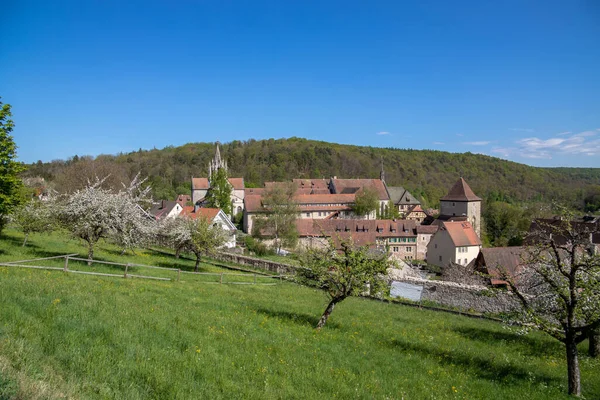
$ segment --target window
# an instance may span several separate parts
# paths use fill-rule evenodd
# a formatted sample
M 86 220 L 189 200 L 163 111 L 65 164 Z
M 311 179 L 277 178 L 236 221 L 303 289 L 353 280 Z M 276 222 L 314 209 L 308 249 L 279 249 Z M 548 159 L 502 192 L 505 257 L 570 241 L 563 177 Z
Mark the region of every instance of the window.
M 464 265 L 467 265 L 468 263 L 467 259 L 465 257 L 464 261 Z
M 439 259 L 440 263 L 442 261 L 442 257 L 440 254 Z
M 399 247 L 395 247 L 397 246 L 393 247 L 393 252 L 398 252 L 399 251 Z
M 433 246 L 437 249 L 438 246 L 437 243 Z
M 307 212 L 306 215 L 306 217 L 310 217 L 311 215 L 311 213 Z
M 406 247 L 406 251 L 409 252 L 413 251 L 412 250 L 412 248 L 410 247 Z

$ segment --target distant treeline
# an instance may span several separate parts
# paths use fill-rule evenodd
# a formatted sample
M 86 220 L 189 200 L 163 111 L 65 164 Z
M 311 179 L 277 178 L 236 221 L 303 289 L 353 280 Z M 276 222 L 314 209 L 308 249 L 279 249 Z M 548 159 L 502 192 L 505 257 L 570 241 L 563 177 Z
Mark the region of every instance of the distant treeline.
M 221 154 L 227 161 L 231 177 L 243 177 L 247 187 L 259 187 L 266 181 L 278 181 L 296 178 L 328 178 L 332 176 L 343 178 L 378 178 L 383 163 L 386 183 L 391 186 L 403 186 L 421 199 L 425 206 L 437 207 L 440 199 L 460 176 L 464 177 L 475 192 L 487 202 L 498 201 L 510 203 L 559 202 L 580 210 L 594 211 L 600 209 L 600 168 L 537 168 L 480 154 L 387 148 L 345 145 L 296 138 L 282 139 L 235 141 L 221 145 Z M 190 177 L 206 177 L 208 165 L 215 153 L 215 143 L 191 143 L 183 146 L 133 152 L 119 155 L 102 155 L 95 158 L 75 156 L 68 160 L 57 160 L 47 163 L 38 162 L 29 166 L 25 177 L 44 177 L 58 191 L 74 190 L 94 174 L 100 177 L 110 174 L 113 181 L 126 180 L 139 172 L 147 176 L 154 190 L 154 198 L 174 199 L 177 194 L 190 192 Z

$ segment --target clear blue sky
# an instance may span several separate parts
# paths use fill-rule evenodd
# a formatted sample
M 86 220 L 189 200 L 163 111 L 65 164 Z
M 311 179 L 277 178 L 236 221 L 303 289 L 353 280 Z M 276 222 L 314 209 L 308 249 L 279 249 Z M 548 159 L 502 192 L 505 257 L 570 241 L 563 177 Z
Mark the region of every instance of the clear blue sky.
M 600 166 L 600 2 L 596 0 L 492 1 L 251 1 L 27 1 L 9 0 L 3 3 L 0 18 L 0 94 L 3 102 L 12 104 L 19 158 L 25 162 L 149 149 L 188 143 L 289 137 L 295 136 L 341 143 L 389 147 L 479 152 L 537 166 Z

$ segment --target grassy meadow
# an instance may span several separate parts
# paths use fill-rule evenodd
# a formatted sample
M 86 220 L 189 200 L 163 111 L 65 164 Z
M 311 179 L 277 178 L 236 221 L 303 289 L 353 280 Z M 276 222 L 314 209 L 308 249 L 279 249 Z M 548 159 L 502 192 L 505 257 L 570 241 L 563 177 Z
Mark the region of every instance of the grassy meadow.
M 179 282 L 104 277 L 0 266 L 0 399 L 220 399 L 284 399 L 340 398 L 345 399 L 567 399 L 566 367 L 562 345 L 539 332 L 521 336 L 495 322 L 352 297 L 338 306 L 323 331 L 313 329 L 327 301 L 321 292 L 286 282 L 271 286 L 203 284 L 201 276 L 185 274 Z M 30 247 L 21 248 L 22 234 L 7 229 L 0 239 L 0 262 L 70 253 L 86 254 L 81 244 L 57 234 L 32 237 Z M 136 255 L 120 256 L 118 249 L 103 243 L 96 253 L 104 260 L 193 269 L 193 261 L 173 258 L 142 250 Z M 600 399 L 600 362 L 581 355 L 583 395 L 588 399 Z M 223 272 L 219 267 L 202 264 L 203 272 Z M 91 267 L 102 273 L 115 267 L 98 265 Z

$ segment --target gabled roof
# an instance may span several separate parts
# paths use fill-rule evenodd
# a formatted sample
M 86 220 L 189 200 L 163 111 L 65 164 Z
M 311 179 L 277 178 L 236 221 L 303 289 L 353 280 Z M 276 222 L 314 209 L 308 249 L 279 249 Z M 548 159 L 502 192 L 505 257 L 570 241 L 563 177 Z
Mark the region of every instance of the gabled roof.
M 411 205 L 416 205 L 421 204 L 412 194 L 402 187 L 389 187 L 388 185 L 387 189 L 389 196 L 390 200 L 396 205 L 402 204 Z
M 496 248 L 482 248 L 475 262 L 478 269 L 482 270 L 491 276 L 492 284 L 506 284 L 505 280 L 499 279 L 503 270 L 510 276 L 517 279 L 522 269 L 522 255 L 525 251 L 525 247 L 498 247 Z
M 173 209 L 180 205 L 177 201 L 173 201 L 161 200 L 158 204 L 154 204 L 147 212 L 157 220 L 163 218 L 169 214 Z
M 405 220 L 366 220 L 344 219 L 297 219 L 296 224 L 300 237 L 314 236 L 312 237 L 334 236 L 343 233 L 353 233 L 359 236 L 366 235 L 373 238 L 373 243 L 376 238 L 401 237 L 412 237 L 416 236 L 416 225 L 415 221 Z
M 195 190 L 199 190 L 206 189 L 206 191 L 209 187 L 209 182 L 207 178 L 192 178 L 192 189 Z
M 439 199 L 442 201 L 481 201 L 482 199 L 476 196 L 465 180 L 461 177 L 454 185 L 450 190 L 447 195 Z
M 265 189 L 263 188 L 244 188 L 245 196 L 252 195 L 261 195 L 264 193 Z
M 348 194 L 355 194 L 360 189 L 369 188 L 375 190 L 378 196 L 379 200 L 389 200 L 389 196 L 383 181 L 379 179 L 338 179 L 334 178 L 330 180 L 335 193 Z
M 409 214 L 415 212 L 415 213 L 420 212 L 425 214 L 425 212 L 419 204 L 412 206 L 412 208 L 406 213 Z
M 228 178 L 229 183 L 230 183 L 234 190 L 244 190 L 245 188 L 244 182 L 243 178 Z
M 196 208 L 193 206 L 186 206 L 183 210 L 180 215 L 186 217 L 194 219 L 201 217 L 207 218 L 210 222 L 214 219 L 221 210 L 218 208 L 205 208 L 199 207 L 194 210 Z
M 189 195 L 187 195 L 181 194 L 177 196 L 176 202 L 178 203 L 183 207 L 185 207 L 187 203 L 192 201 L 192 197 Z
M 246 193 L 244 197 L 244 207 L 247 213 L 248 212 L 263 212 L 267 211 L 262 207 L 262 203 L 261 201 L 262 197 L 261 195 L 253 194 L 249 194 L 246 190 Z
M 325 179 L 293 179 L 294 185 L 295 183 L 299 189 L 324 190 L 327 190 L 329 193 L 329 181 Z
M 447 231 L 452 241 L 456 247 L 463 246 L 477 246 L 481 245 L 481 242 L 475 231 L 470 223 L 466 221 L 462 222 L 443 222 L 440 231 Z

